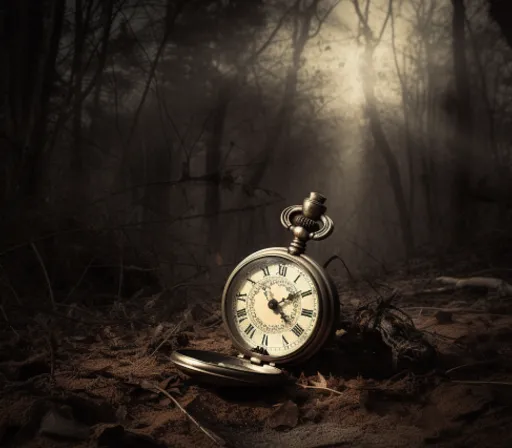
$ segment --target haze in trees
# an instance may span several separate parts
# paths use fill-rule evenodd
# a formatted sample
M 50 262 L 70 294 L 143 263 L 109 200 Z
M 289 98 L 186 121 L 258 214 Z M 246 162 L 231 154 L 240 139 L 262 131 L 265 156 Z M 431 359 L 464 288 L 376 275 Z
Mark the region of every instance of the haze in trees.
M 485 307 L 452 305 L 451 293 L 469 300 L 465 288 L 490 290 L 499 300 L 511 293 L 510 283 L 498 277 L 481 277 L 481 272 L 508 271 L 512 197 L 512 17 L 508 0 L 15 0 L 0 4 L 0 381 L 7 391 L 34 390 L 25 403 L 40 417 L 69 405 L 90 416 L 92 407 L 71 395 L 47 409 L 33 396 L 57 396 L 72 389 L 84 394 L 99 390 L 120 408 L 84 425 L 102 424 L 152 421 L 148 434 L 156 434 L 170 417 L 140 416 L 135 397 L 170 391 L 171 402 L 185 387 L 178 377 L 148 386 L 149 376 L 164 380 L 171 349 L 193 345 L 229 352 L 220 324 L 219 297 L 227 277 L 239 261 L 257 249 L 290 243 L 278 219 L 283 208 L 313 192 L 325 194 L 336 231 L 325 244 L 308 246 L 308 255 L 326 263 L 340 291 L 342 315 L 354 318 L 333 339 L 342 353 L 333 363 L 305 365 L 298 387 L 334 392 L 316 415 L 295 395 L 273 413 L 269 406 L 253 417 L 267 429 L 327 418 L 330 425 L 344 411 L 360 424 L 366 412 L 385 412 L 368 404 L 390 385 L 386 382 L 364 395 L 359 375 L 392 381 L 398 353 L 432 355 L 430 344 L 422 352 L 411 341 L 423 341 L 431 326 L 458 329 L 445 336 L 445 355 L 464 342 L 474 358 L 446 368 L 424 403 L 463 402 L 471 394 L 440 391 L 449 372 L 489 361 L 489 354 L 509 356 L 509 348 L 476 349 L 464 338 L 485 323 L 486 340 L 508 342 L 507 336 L 486 334 L 503 304 L 484 299 Z M 21 446 L 36 423 L 5 422 L 22 414 L 8 409 L 0 419 L 0 445 Z M 444 421 L 455 422 L 487 414 L 489 402 L 505 395 L 494 391 L 459 413 L 446 408 Z M 282 436 L 290 443 L 332 445 L 340 424 L 321 433 L 291 432 Z M 394 432 L 404 421 L 395 420 L 385 446 L 415 446 L 411 438 L 428 439 L 423 433 Z M 384 438 L 357 428 L 352 428 L 352 446 L 382 446 Z M 199 405 L 187 388 L 187 410 L 230 406 L 213 392 Z M 118 448 L 133 436 L 108 427 L 97 440 Z M 457 276 L 436 278 L 443 287 L 417 286 L 418 278 L 437 277 L 441 269 Z M 244 426 L 247 412 L 226 412 L 230 430 Z M 424 310 L 440 311 L 424 298 L 442 295 L 446 302 L 440 314 L 425 316 Z M 171 442 L 191 447 L 205 441 L 190 432 Z M 465 430 L 419 420 L 439 435 Z M 414 427 L 417 408 L 396 411 Z M 499 331 L 510 327 L 510 320 L 499 317 Z M 363 427 L 382 428 L 371 416 Z M 64 382 L 79 371 L 83 376 L 70 384 Z M 398 323 L 409 330 L 400 333 L 390 322 Z M 112 396 L 131 396 L 129 405 Z M 257 447 L 258 434 L 245 435 Z M 270 446 L 281 446 L 274 433 Z M 78 434 L 90 434 L 82 427 L 74 427 Z M 407 280 L 395 281 L 394 275 L 407 275 Z M 405 378 L 402 392 L 412 390 Z M 509 384 L 493 376 L 493 384 Z M 386 364 L 391 349 L 394 365 Z M 363 353 L 372 353 L 366 366 Z M 370 293 L 379 297 L 364 302 Z

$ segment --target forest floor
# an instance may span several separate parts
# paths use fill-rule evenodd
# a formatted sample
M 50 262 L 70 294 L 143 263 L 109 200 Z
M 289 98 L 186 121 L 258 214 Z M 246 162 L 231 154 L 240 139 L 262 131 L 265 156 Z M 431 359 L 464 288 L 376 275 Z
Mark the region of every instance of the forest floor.
M 512 256 L 502 243 L 491 255 L 470 256 L 466 253 L 457 254 L 440 264 L 423 259 L 406 272 L 400 269 L 377 279 L 338 283 L 344 314 L 394 290 L 394 305 L 407 312 L 440 353 L 435 363 L 419 372 L 412 369 L 394 371 L 388 351 L 353 339 L 350 332 L 340 335 L 336 342 L 293 373 L 294 380 L 278 390 L 221 390 L 198 385 L 180 374 L 169 360 L 170 353 L 180 346 L 234 354 L 221 322 L 219 300 L 203 302 L 199 299 L 178 314 L 168 310 L 164 295 L 117 302 L 91 298 L 88 303 L 59 305 L 55 310 L 41 306 L 36 314 L 27 312 L 22 301 L 14 306 L 2 306 L 3 318 L 10 322 L 0 330 L 0 446 L 21 448 L 78 447 L 140 448 L 165 447 L 215 447 L 220 439 L 237 448 L 289 447 L 293 448 L 336 447 L 511 447 L 512 443 L 512 297 L 505 284 L 452 287 L 436 282 L 438 276 L 512 278 Z M 175 318 L 162 321 L 160 316 L 175 314 Z

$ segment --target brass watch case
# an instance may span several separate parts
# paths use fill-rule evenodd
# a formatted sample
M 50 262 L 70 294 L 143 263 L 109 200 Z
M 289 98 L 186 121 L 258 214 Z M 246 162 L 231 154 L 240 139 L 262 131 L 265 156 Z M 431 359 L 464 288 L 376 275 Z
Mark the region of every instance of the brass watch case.
M 265 363 L 271 363 L 283 365 L 295 365 L 304 362 L 320 350 L 334 332 L 339 317 L 340 307 L 338 293 L 332 281 L 323 268 L 311 258 L 303 254 L 299 255 L 291 255 L 286 248 L 274 247 L 258 251 L 250 255 L 240 262 L 232 272 L 225 285 L 222 297 L 222 316 L 225 328 L 234 346 L 239 352 L 248 357 L 254 357 Z M 240 337 L 235 320 L 235 316 L 230 312 L 231 294 L 235 294 L 231 289 L 238 273 L 252 262 L 263 260 L 268 257 L 279 258 L 295 264 L 308 273 L 316 286 L 319 298 L 318 317 L 310 337 L 300 348 L 293 352 L 282 356 L 276 356 L 256 354 L 245 340 Z

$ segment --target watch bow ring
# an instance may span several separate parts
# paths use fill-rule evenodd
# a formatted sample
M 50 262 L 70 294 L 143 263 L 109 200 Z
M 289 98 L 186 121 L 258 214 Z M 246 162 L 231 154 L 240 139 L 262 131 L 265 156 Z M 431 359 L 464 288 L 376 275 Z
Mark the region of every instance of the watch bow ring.
M 325 214 L 326 209 L 325 204 L 326 198 L 318 193 L 313 192 L 303 201 L 303 205 L 295 205 L 285 208 L 281 214 L 281 224 L 294 234 L 294 239 L 288 249 L 289 253 L 297 255 L 305 252 L 306 244 L 308 240 L 321 240 L 330 236 L 334 229 L 334 224 L 331 218 Z

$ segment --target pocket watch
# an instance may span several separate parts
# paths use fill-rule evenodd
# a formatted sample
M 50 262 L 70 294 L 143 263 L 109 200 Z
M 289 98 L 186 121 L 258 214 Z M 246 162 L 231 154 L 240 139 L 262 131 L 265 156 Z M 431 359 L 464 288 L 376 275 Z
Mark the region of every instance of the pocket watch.
M 222 386 L 269 386 L 278 384 L 286 378 L 285 372 L 279 367 L 292 366 L 304 362 L 320 350 L 334 333 L 340 310 L 339 297 L 333 281 L 319 264 L 305 254 L 306 245 L 309 240 L 317 241 L 327 238 L 334 230 L 333 221 L 326 214 L 325 197 L 313 191 L 300 205 L 289 206 L 281 212 L 281 224 L 293 233 L 293 239 L 288 248 L 280 247 L 267 248 L 253 253 L 239 263 L 228 278 L 222 294 L 222 316 L 225 329 L 239 355 L 235 357 L 208 351 L 183 349 L 172 352 L 171 360 L 183 372 L 199 381 Z

